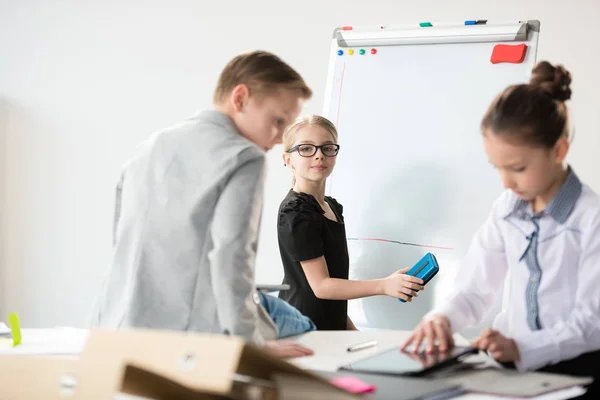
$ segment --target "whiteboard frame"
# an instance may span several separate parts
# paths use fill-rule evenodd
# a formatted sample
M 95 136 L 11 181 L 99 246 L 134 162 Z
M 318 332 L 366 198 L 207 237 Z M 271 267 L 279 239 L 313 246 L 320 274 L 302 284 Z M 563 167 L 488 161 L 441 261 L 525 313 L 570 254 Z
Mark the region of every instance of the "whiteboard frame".
M 456 23 L 433 23 L 434 26 L 427 28 L 415 28 L 415 25 L 402 25 L 358 27 L 347 30 L 342 27 L 335 28 L 332 37 L 323 109 L 323 116 L 329 116 L 335 73 L 335 68 L 337 55 L 335 50 L 341 47 L 348 47 L 349 38 L 362 41 L 355 46 L 381 46 L 383 41 L 388 40 L 387 45 L 391 45 L 390 39 L 395 37 L 397 41 L 396 45 L 413 45 L 439 43 L 467 43 L 497 41 L 527 41 L 530 35 L 534 35 L 531 39 L 535 44 L 537 56 L 537 43 L 540 26 L 540 20 L 528 20 L 515 22 L 489 22 L 484 25 L 467 25 Z
M 362 28 L 352 29 L 338 29 L 334 34 L 339 47 L 402 45 L 427 44 L 460 43 L 526 41 L 528 32 L 531 28 L 527 22 L 519 21 L 518 22 L 477 25 L 470 25 L 446 23 L 435 23 L 431 26 L 423 27 L 379 27 L 379 29 L 366 29 Z

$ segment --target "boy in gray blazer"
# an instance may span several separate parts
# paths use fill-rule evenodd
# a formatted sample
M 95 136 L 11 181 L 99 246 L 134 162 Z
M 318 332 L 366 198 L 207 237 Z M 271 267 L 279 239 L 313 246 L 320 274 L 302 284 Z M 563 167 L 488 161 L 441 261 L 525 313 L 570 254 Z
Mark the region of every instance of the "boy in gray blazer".
M 255 260 L 263 200 L 265 153 L 281 141 L 283 131 L 298 115 L 304 101 L 313 94 L 299 74 L 275 55 L 257 51 L 237 56 L 223 69 L 214 94 L 215 109 L 200 112 L 189 119 L 155 134 L 138 147 L 137 154 L 125 165 L 117 190 L 114 232 L 114 253 L 110 270 L 94 314 L 95 325 L 110 328 L 143 328 L 222 333 L 242 336 L 279 356 L 290 357 L 311 354 L 310 350 L 290 342 L 273 341 L 277 336 L 277 328 L 259 303 L 254 284 Z

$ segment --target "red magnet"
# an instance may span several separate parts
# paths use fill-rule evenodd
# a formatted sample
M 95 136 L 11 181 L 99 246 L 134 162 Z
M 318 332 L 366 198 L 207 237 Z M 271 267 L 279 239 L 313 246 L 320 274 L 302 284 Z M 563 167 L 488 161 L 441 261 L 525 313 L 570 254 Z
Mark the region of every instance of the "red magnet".
M 525 57 L 527 46 L 526 44 L 512 45 L 499 44 L 494 46 L 491 57 L 491 63 L 495 64 L 500 63 L 522 63 Z

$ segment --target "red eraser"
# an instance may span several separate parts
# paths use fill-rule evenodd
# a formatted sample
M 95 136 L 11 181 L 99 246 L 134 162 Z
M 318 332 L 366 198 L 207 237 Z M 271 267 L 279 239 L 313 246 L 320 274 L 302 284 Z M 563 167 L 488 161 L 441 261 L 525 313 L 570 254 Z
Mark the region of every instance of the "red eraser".
M 494 46 L 491 57 L 491 63 L 495 64 L 500 63 L 522 63 L 525 57 L 527 46 L 526 44 L 512 45 L 499 44 Z

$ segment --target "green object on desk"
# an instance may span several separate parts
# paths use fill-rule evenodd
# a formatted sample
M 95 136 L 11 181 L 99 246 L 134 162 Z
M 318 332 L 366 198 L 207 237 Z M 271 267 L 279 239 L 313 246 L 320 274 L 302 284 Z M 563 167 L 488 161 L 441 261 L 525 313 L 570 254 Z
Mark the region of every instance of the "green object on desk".
M 8 318 L 12 336 L 13 342 L 13 347 L 18 346 L 21 342 L 22 339 L 20 323 L 17 313 L 13 313 L 8 316 Z

